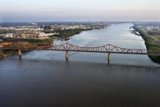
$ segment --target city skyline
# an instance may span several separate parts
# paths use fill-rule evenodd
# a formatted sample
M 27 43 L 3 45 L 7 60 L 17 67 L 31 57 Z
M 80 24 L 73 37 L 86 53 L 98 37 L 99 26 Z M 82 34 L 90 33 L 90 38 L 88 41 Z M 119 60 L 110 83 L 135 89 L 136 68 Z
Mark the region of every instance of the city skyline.
M 23 0 L 24 1 L 18 0 L 6 0 L 4 1 L 0 0 L 0 4 L 1 8 L 0 13 L 0 22 L 26 22 L 47 21 L 77 21 L 160 21 L 160 15 L 157 13 L 160 12 L 160 8 L 158 5 L 160 2 L 159 0 L 120 0 L 98 0 L 100 1 L 94 0 L 47 0 L 43 1 Z

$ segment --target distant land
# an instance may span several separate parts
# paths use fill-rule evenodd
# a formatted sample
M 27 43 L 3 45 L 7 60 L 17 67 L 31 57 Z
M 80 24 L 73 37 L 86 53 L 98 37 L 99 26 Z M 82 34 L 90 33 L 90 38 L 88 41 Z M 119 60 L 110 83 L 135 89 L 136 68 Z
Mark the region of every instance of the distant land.
M 45 25 L 49 24 L 47 25 L 52 24 L 72 24 L 70 23 L 75 24 L 80 24 L 78 23 L 84 24 L 95 23 L 99 22 L 106 23 L 114 24 L 119 23 L 126 23 L 141 24 L 149 24 L 147 25 L 151 24 L 153 25 L 153 24 L 157 25 L 158 24 L 159 26 L 160 22 L 159 20 L 159 22 L 157 21 L 158 22 L 154 21 L 150 21 L 152 22 L 146 21 L 107 21 L 109 22 L 105 21 L 91 21 L 77 22 L 73 22 L 75 21 L 71 22 L 71 21 L 65 22 L 61 21 L 63 22 L 53 22 L 55 21 L 51 22 L 46 22 L 48 21 L 44 22 L 0 22 L 0 26 L 6 27 L 9 26 L 19 26 L 28 25 L 32 25 L 32 23 L 36 23 L 40 26 L 45 24 Z

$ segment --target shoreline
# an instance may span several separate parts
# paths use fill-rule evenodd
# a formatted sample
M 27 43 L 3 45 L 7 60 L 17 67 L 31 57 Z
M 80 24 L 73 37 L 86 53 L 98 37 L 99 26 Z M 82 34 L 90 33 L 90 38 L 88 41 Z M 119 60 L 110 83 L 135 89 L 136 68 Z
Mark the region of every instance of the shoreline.
M 134 25 L 133 28 L 138 32 L 139 32 L 140 35 L 143 39 L 145 43 L 147 50 L 153 50 L 158 49 L 156 50 L 160 49 L 160 47 L 157 46 L 152 44 L 151 43 L 150 36 L 152 36 L 148 34 L 141 29 L 137 27 Z M 154 62 L 158 64 L 160 64 L 160 56 L 154 56 L 148 55 L 149 58 Z
M 40 46 L 44 44 L 53 44 L 51 43 L 55 40 L 53 39 L 59 39 L 67 41 L 69 38 L 73 36 L 81 33 L 85 31 L 95 30 L 97 29 L 87 29 L 83 30 L 83 29 L 80 30 L 78 32 L 74 32 L 73 30 L 72 34 L 69 35 L 64 38 L 64 36 L 62 35 L 51 36 L 47 39 L 17 39 L 9 38 L 4 40 L 3 43 L 11 42 L 19 40 L 20 41 L 28 43 L 26 46 L 30 46 L 33 47 L 31 46 L 35 47 L 32 49 L 29 49 L 29 51 L 22 52 L 25 53 L 35 50 L 33 49 Z M 0 50 L 0 60 L 3 60 L 4 58 L 12 56 L 17 55 L 17 51 L 13 52 L 14 51 L 10 52 L 12 51 L 5 51 L 1 50 L 3 51 Z M 98 29 L 102 29 L 104 28 L 100 28 Z M 11 45 L 13 45 L 12 43 Z

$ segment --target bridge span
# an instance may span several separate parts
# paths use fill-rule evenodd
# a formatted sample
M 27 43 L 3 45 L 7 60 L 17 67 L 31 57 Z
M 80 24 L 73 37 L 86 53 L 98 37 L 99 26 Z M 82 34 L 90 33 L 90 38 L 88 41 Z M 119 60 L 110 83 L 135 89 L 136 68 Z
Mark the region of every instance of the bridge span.
M 143 55 L 160 56 L 160 51 L 156 51 L 143 49 L 136 49 L 122 48 L 111 44 L 103 45 L 105 46 L 91 47 L 84 47 L 71 44 L 67 43 L 63 43 L 65 44 L 57 45 L 43 45 L 36 48 L 30 50 L 39 50 L 44 51 L 42 50 L 57 51 L 64 51 L 65 53 L 65 57 L 67 62 L 69 59 L 69 53 L 70 51 L 77 52 L 82 52 L 99 53 L 107 53 L 108 57 L 108 64 L 110 64 L 111 58 L 111 53 L 120 54 L 128 54 Z M 0 46 L 0 49 L 3 50 L 18 50 L 19 59 L 23 58 L 22 57 L 22 51 L 25 50 L 29 50 L 29 48 L 27 47 L 21 47 L 23 46 L 15 47 L 6 47 Z

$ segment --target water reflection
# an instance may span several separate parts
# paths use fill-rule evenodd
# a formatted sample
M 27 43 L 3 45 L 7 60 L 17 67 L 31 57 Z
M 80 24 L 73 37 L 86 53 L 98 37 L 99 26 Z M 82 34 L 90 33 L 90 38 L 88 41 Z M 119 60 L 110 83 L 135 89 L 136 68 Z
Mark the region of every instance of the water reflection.
M 141 107 L 151 107 L 147 105 L 155 106 L 160 105 L 159 101 L 160 97 L 160 77 L 160 72 L 159 68 L 153 67 L 130 66 L 118 65 L 112 65 L 108 66 L 107 64 L 99 63 L 75 62 L 71 62 L 67 64 L 63 61 L 39 60 L 23 60 L 20 64 L 16 59 L 13 58 L 0 61 L 0 106 L 11 107 L 36 107 L 34 106 L 42 107 L 46 106 L 48 107 L 52 106 L 57 107 L 71 106 L 82 107 L 90 105 L 94 107 L 101 106 L 99 107 L 108 106 L 117 107 L 124 105 L 128 107 L 136 106 Z

